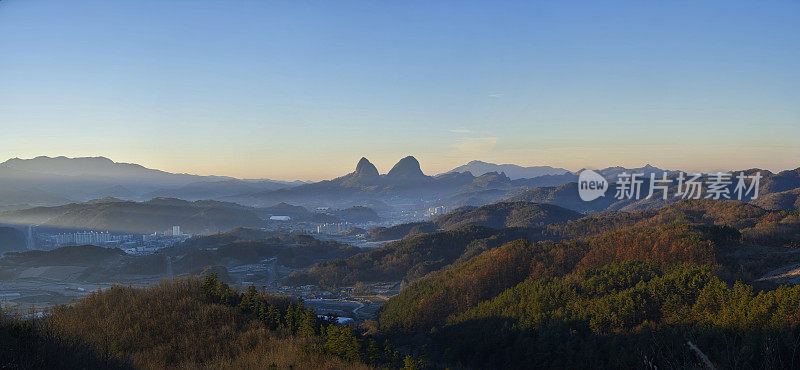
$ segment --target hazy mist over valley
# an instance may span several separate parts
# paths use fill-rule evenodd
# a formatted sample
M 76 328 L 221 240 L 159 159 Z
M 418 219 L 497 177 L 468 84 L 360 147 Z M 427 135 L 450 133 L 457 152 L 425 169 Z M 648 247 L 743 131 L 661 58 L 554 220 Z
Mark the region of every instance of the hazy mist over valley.
M 266 1 L 51 1 L 0 0 L 0 369 L 770 369 L 800 369 L 800 77 L 800 3 L 795 1 L 653 2 L 582 1 L 290 2 Z

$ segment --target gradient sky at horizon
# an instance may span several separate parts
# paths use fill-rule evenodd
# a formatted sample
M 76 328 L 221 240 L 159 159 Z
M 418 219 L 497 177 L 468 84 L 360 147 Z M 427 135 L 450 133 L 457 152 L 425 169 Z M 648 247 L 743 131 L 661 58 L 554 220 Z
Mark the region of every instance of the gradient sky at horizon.
M 415 155 L 428 175 L 443 172 L 471 160 L 562 167 L 573 170 L 618 165 L 638 167 L 648 163 L 664 168 L 706 171 L 759 167 L 774 170 L 800 167 L 800 1 L 401 1 L 90 1 L 0 0 L 0 158 L 45 156 L 101 156 L 170 171 L 274 179 L 327 179 L 352 171 L 359 157 L 366 156 L 385 174 L 402 156 Z

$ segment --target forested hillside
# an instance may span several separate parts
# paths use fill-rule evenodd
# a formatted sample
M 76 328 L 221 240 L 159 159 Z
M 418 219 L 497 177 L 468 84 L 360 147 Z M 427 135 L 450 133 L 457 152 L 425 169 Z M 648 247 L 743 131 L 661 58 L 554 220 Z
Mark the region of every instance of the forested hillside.
M 459 265 L 430 274 L 412 284 L 381 307 L 380 322 L 388 330 L 418 331 L 427 330 L 448 317 L 461 312 L 527 279 L 561 276 L 571 272 L 602 266 L 619 261 L 634 260 L 645 260 L 661 266 L 669 266 L 681 263 L 689 263 L 700 265 L 719 266 L 718 257 L 738 239 L 739 233 L 732 229 L 716 226 L 709 227 L 683 224 L 610 232 L 584 241 L 546 242 L 531 242 L 519 240 L 485 252 Z
M 500 230 L 476 226 L 468 226 L 454 230 L 437 232 L 408 237 L 385 246 L 360 253 L 348 258 L 320 263 L 305 271 L 298 271 L 289 276 L 287 283 L 299 285 L 306 284 L 315 284 L 327 287 L 334 287 L 353 284 L 360 281 L 378 281 L 413 280 L 447 265 L 466 255 L 471 256 L 484 250 L 498 246 L 505 242 L 522 238 L 535 240 L 541 238 L 541 229 L 519 228 L 509 228 Z
M 400 239 L 404 237 L 433 232 L 439 230 L 454 230 L 466 226 L 480 226 L 498 229 L 513 227 L 522 228 L 540 227 L 551 224 L 560 223 L 580 218 L 582 214 L 554 205 L 533 203 L 529 202 L 502 202 L 484 205 L 479 207 L 462 207 L 427 221 L 415 222 L 397 225 L 390 227 L 377 227 L 370 230 L 368 237 L 375 241 L 380 241 Z
M 793 368 L 800 365 L 800 317 L 800 288 L 779 283 L 797 281 L 796 266 L 800 265 L 800 214 L 795 210 L 768 210 L 738 201 L 682 201 L 658 210 L 627 212 L 609 211 L 579 218 L 565 210 L 548 206 L 504 203 L 489 208 L 464 210 L 450 216 L 484 223 L 415 235 L 358 254 L 354 248 L 301 235 L 282 235 L 247 228 L 191 240 L 161 253 L 173 257 L 176 270 L 230 260 L 253 261 L 275 253 L 289 267 L 300 256 L 344 256 L 292 274 L 285 283 L 344 288 L 361 282 L 404 281 L 408 286 L 381 306 L 375 323 L 368 321 L 359 326 L 337 325 L 291 299 L 261 294 L 253 288 L 241 293 L 210 276 L 204 281 L 179 279 L 144 290 L 117 286 L 68 306 L 61 306 L 37 322 L 4 319 L 0 331 L 13 339 L 3 350 L 0 363 L 20 367 L 83 363 L 101 367 L 278 368 L 438 367 L 499 368 L 550 367 L 676 368 L 699 367 L 706 361 L 720 368 Z M 117 250 L 98 250 L 75 247 L 51 252 L 10 254 L 10 259 L 27 266 L 35 260 L 71 261 L 89 253 L 107 265 L 128 259 Z M 484 216 L 485 210 L 511 208 Z M 515 209 L 527 209 L 523 216 L 514 216 Z
M 751 204 L 735 201 L 691 200 L 679 202 L 657 210 L 627 212 L 609 211 L 582 217 L 576 213 L 556 206 L 521 202 L 513 203 L 499 203 L 476 208 L 467 208 L 454 211 L 427 223 L 407 224 L 376 231 L 378 235 L 411 233 L 412 235 L 379 248 L 360 253 L 346 259 L 326 262 L 316 265 L 309 270 L 294 273 L 287 282 L 294 284 L 316 284 L 329 287 L 347 285 L 360 281 L 383 281 L 402 280 L 411 281 L 453 263 L 459 264 L 484 251 L 516 239 L 561 241 L 566 240 L 583 240 L 603 236 L 611 247 L 600 249 L 600 241 L 593 256 L 618 255 L 628 259 L 665 257 L 668 252 L 634 252 L 628 248 L 643 243 L 647 245 L 662 241 L 679 251 L 683 246 L 671 244 L 691 241 L 695 234 L 714 232 L 738 242 L 736 261 L 744 266 L 740 270 L 761 275 L 776 262 L 773 258 L 780 253 L 773 249 L 797 246 L 800 239 L 800 211 L 766 210 Z M 453 230 L 416 234 L 431 229 L 433 225 L 459 227 Z M 667 228 L 668 225 L 685 225 Z
M 412 236 L 424 233 L 434 232 L 438 230 L 438 226 L 432 222 L 423 221 L 419 222 L 406 223 L 388 227 L 383 227 L 381 226 L 370 229 L 367 236 L 374 241 L 384 241 L 400 239 L 408 236 Z
M 758 279 L 777 267 L 800 263 L 800 251 L 796 250 L 800 228 L 797 211 L 769 211 L 741 202 L 692 201 L 679 203 L 657 211 L 609 212 L 548 226 L 545 234 L 561 241 L 514 241 L 422 277 L 384 304 L 379 313 L 380 331 L 396 339 L 425 343 L 428 357 L 439 363 L 475 367 L 524 367 L 532 361 L 544 367 L 578 367 L 589 362 L 601 367 L 637 367 L 641 362 L 663 368 L 696 366 L 702 359 L 688 344 L 690 340 L 719 367 L 795 367 L 800 361 L 795 350 L 800 329 L 795 313 L 800 306 L 800 290 Z
M 665 269 L 646 262 L 623 262 L 583 271 L 556 278 L 529 279 L 480 304 L 464 313 L 451 318 L 438 330 L 430 334 L 431 356 L 440 362 L 491 368 L 524 367 L 534 362 L 537 367 L 582 368 L 589 364 L 593 367 L 632 368 L 647 367 L 670 368 L 701 368 L 704 355 L 713 364 L 721 368 L 793 368 L 800 364 L 797 348 L 800 329 L 797 311 L 800 301 L 800 287 L 782 287 L 766 292 L 756 292 L 750 285 L 725 283 L 713 275 L 709 268 L 692 265 L 678 265 Z
M 94 293 L 74 305 L 57 307 L 49 316 L 33 321 L 0 317 L 0 366 L 14 368 L 140 368 L 147 369 L 182 368 L 350 368 L 420 366 L 422 361 L 413 357 L 401 355 L 380 339 L 363 337 L 354 327 L 338 325 L 317 315 L 298 301 L 259 293 L 252 286 L 245 292 L 239 292 L 220 282 L 212 275 L 201 281 L 197 279 L 180 279 L 167 281 L 147 289 L 115 286 L 101 293 Z
M 581 214 L 558 206 L 525 202 L 501 202 L 478 207 L 463 207 L 436 218 L 432 221 L 442 229 L 450 230 L 469 225 L 483 226 L 499 229 L 509 227 L 541 227 L 548 224 L 560 223 L 580 218 Z

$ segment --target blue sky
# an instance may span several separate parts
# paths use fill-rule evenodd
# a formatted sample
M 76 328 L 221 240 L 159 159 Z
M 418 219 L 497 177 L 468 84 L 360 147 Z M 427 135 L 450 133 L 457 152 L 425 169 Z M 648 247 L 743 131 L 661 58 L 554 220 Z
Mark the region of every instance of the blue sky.
M 1 0 L 0 13 L 0 157 L 71 156 L 100 155 L 170 171 L 284 179 L 323 179 L 350 172 L 361 155 L 370 158 L 383 173 L 404 155 L 416 155 L 426 173 L 440 173 L 472 159 L 526 165 L 550 165 L 568 168 L 653 165 L 690 170 L 713 170 L 757 167 L 775 170 L 800 167 L 800 2 L 796 1 L 557 1 L 399 1 L 224 1 L 49 1 Z

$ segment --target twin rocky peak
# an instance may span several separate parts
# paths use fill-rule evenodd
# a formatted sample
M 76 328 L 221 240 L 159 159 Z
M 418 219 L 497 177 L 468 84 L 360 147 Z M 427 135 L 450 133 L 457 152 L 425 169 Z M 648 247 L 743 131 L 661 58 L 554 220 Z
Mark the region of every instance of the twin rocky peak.
M 367 159 L 362 157 L 358 163 L 354 172 L 344 177 L 347 179 L 351 179 L 363 184 L 376 183 L 383 181 L 390 183 L 414 183 L 428 181 L 432 178 L 425 175 L 421 170 L 418 160 L 412 156 L 407 156 L 399 161 L 386 175 L 381 176 L 375 166 Z

